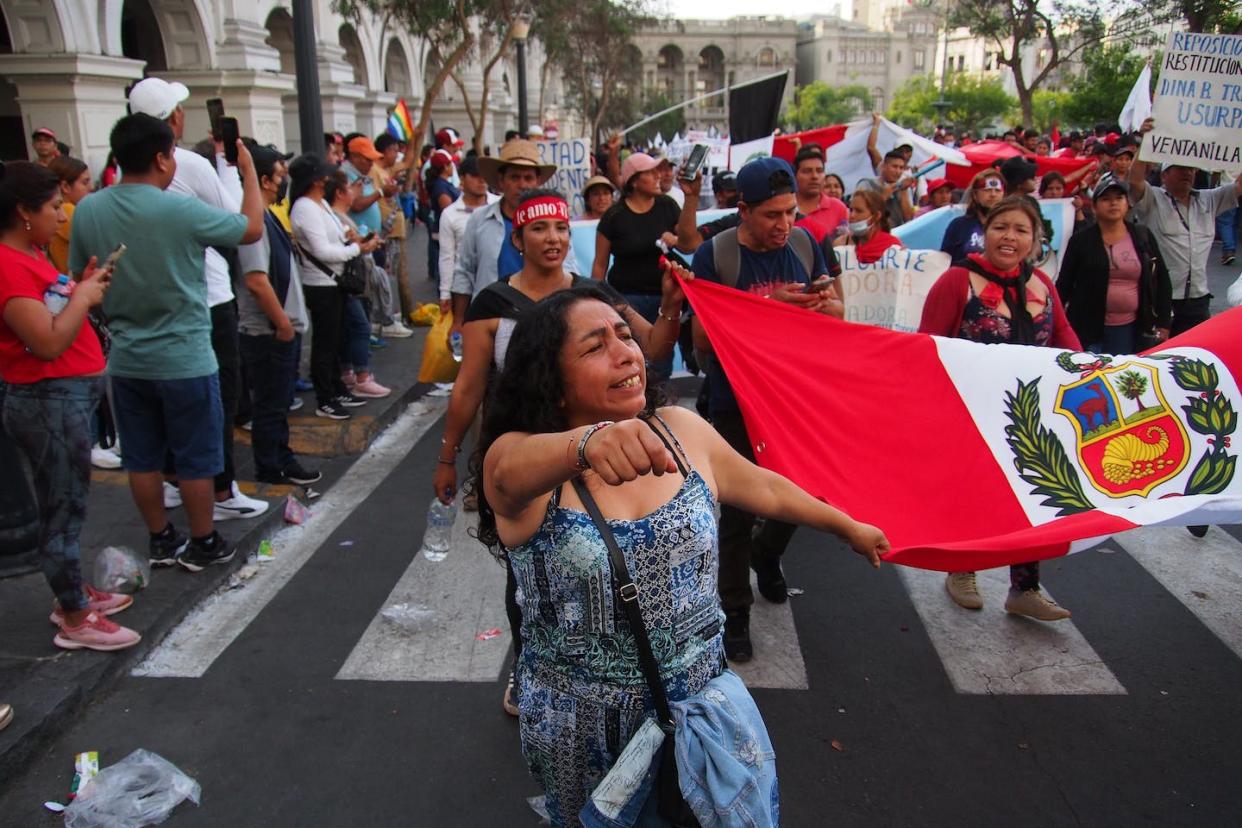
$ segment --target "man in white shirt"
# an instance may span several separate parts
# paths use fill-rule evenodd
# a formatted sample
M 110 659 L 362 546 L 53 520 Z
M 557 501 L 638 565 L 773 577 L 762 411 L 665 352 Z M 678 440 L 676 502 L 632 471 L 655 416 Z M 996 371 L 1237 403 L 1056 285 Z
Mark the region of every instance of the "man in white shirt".
M 1166 165 L 1161 172 L 1162 187 L 1153 187 L 1146 182 L 1147 164 L 1136 159 L 1129 170 L 1130 194 L 1139 221 L 1153 233 L 1168 268 L 1173 290 L 1173 313 L 1171 337 L 1184 332 L 1210 317 L 1210 294 L 1207 279 L 1207 264 L 1216 231 L 1215 222 L 1217 216 L 1237 206 L 1242 190 L 1242 174 L 1231 182 L 1210 190 L 1193 190 L 1196 168 L 1179 165 Z M 1139 130 L 1144 135 L 1152 129 L 1153 120 L 1148 118 Z
M 228 262 L 220 250 L 207 248 L 204 265 L 212 327 L 212 342 L 219 368 L 220 397 L 223 408 L 224 447 L 224 470 L 215 479 L 215 520 L 254 518 L 264 514 L 269 503 L 244 496 L 236 484 L 233 457 L 233 423 L 240 391 L 240 370 L 237 314 Z M 184 135 L 185 117 L 181 104 L 190 94 L 182 83 L 171 83 L 150 76 L 134 86 L 128 96 L 131 113 L 142 113 L 168 122 L 178 144 L 175 148 L 176 174 L 168 189 L 230 212 L 240 210 L 240 181 L 234 168 L 225 164 L 222 155 L 217 158 L 217 168 L 198 154 L 178 146 Z M 173 484 L 165 484 L 165 506 L 171 509 L 181 504 L 180 493 Z
M 479 172 L 477 157 L 471 156 L 463 159 L 457 170 L 460 177 L 462 194 L 459 198 L 443 211 L 440 219 L 439 234 L 440 244 L 439 261 L 439 301 L 442 312 L 447 313 L 451 308 L 451 290 L 459 246 L 469 219 L 476 209 L 484 207 L 498 201 L 500 196 L 491 193 Z

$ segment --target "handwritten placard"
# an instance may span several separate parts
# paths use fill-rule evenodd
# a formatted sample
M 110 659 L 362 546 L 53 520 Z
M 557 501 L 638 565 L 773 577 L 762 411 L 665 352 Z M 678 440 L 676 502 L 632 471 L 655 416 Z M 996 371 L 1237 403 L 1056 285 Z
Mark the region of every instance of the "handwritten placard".
M 543 186 L 557 190 L 569 203 L 571 216 L 581 215 L 586 211 L 582 190 L 591 175 L 590 158 L 590 143 L 584 139 L 572 139 L 563 141 L 537 141 L 542 164 L 554 164 L 558 168 L 554 174 Z
M 845 303 L 845 318 L 849 321 L 873 325 L 897 331 L 912 332 L 917 331 L 928 292 L 940 276 L 950 267 L 951 261 L 949 254 L 933 250 L 916 250 L 895 247 L 886 250 L 877 262 L 863 264 L 857 260 L 854 247 L 846 246 L 834 248 L 842 268 L 839 280 Z
M 1177 32 L 1170 35 L 1163 58 L 1153 106 L 1154 128 L 1146 137 L 1140 150 L 1140 160 L 1195 167 L 1211 171 L 1242 172 L 1242 36 Z

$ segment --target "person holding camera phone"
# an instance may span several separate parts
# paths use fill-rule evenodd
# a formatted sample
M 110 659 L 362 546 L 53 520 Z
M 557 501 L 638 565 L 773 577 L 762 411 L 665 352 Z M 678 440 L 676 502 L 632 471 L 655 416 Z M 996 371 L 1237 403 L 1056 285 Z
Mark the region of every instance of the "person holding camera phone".
M 677 226 L 683 209 L 661 190 L 662 166 L 668 163 L 643 153 L 633 153 L 622 164 L 621 175 L 623 197 L 605 213 L 597 225 L 595 257 L 591 276 L 598 281 L 607 281 L 647 322 L 654 322 L 659 318 L 663 271 L 660 265 L 661 249 L 656 245 L 659 240 L 671 247 L 677 244 Z M 651 382 L 659 383 L 668 380 L 672 370 L 672 360 L 671 356 L 652 362 Z

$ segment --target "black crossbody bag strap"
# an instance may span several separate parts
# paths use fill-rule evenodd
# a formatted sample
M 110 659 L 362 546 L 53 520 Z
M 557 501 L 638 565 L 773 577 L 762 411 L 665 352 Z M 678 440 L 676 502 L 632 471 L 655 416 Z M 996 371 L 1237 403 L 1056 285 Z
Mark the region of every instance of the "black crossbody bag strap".
M 639 662 L 651 695 L 658 719 L 657 723 L 666 736 L 661 747 L 661 765 L 652 795 L 656 796 L 659 815 L 675 828 L 699 828 L 700 824 L 685 800 L 680 789 L 675 753 L 675 727 L 668 701 L 638 601 L 638 589 L 630 575 L 627 564 L 611 529 L 581 477 L 575 477 L 571 482 L 583 505 L 602 536 L 609 553 L 617 594 L 625 611 L 638 650 Z
M 661 728 L 668 734 L 673 724 L 671 711 L 638 601 L 638 590 L 630 574 L 622 552 L 611 529 L 581 477 L 575 477 L 571 482 L 580 500 L 602 536 L 609 553 L 617 594 L 625 611 L 638 651 L 639 663 L 649 688 Z

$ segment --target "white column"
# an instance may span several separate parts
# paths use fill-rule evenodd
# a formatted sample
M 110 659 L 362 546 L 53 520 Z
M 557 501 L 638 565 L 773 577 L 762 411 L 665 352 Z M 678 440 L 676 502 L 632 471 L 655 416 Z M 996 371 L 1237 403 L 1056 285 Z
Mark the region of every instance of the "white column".
M 295 125 L 297 112 L 293 76 L 273 72 L 250 69 L 229 69 L 163 73 L 165 80 L 182 82 L 190 89 L 190 98 L 183 104 L 186 120 L 183 143 L 191 146 L 209 135 L 210 124 L 206 108 L 206 99 L 222 98 L 226 115 L 238 118 L 240 133 L 263 144 L 273 144 L 280 148 L 293 150 L 285 124 L 284 99 L 291 94 L 294 101 L 293 114 Z
M 83 159 L 96 176 L 102 169 L 108 153 L 110 132 L 115 122 L 126 114 L 126 88 L 142 76 L 143 62 L 122 58 L 82 54 L 58 54 L 34 56 L 26 54 L 0 54 L 0 74 L 16 87 L 26 135 L 41 127 L 51 128 L 71 148 L 75 156 Z

